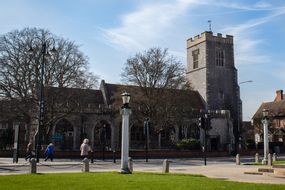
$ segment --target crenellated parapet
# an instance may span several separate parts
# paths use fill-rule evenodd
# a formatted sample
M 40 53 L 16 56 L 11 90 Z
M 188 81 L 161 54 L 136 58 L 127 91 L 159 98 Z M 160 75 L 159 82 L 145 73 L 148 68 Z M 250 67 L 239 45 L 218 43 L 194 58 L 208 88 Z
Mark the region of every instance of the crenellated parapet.
M 187 48 L 189 48 L 201 43 L 207 40 L 207 41 L 218 42 L 226 44 L 233 44 L 233 36 L 231 35 L 226 35 L 226 37 L 223 37 L 221 33 L 217 33 L 216 37 L 212 32 L 207 31 L 205 32 L 204 32 L 199 35 L 197 35 L 193 38 L 189 38 L 187 41 Z

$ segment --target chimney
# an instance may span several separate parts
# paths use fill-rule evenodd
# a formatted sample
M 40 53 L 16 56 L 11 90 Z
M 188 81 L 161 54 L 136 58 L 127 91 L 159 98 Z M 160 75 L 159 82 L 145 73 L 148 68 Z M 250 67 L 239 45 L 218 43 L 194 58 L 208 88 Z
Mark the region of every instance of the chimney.
M 276 92 L 276 96 L 275 101 L 279 101 L 283 100 L 283 90 L 277 90 Z

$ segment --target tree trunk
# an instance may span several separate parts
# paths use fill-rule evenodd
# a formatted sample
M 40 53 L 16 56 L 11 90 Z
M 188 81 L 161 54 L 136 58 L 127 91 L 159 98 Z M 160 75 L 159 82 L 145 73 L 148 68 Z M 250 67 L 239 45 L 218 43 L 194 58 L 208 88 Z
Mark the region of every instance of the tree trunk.
M 159 132 L 158 135 L 158 149 L 161 149 L 161 132 Z

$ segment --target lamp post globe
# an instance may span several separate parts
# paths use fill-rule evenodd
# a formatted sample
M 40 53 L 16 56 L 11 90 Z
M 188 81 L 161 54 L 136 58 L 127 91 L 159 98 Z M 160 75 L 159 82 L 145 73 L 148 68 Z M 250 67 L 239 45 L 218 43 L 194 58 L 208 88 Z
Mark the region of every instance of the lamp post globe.
M 264 119 L 266 116 L 267 118 L 269 114 L 269 110 L 267 109 L 263 109 L 262 112 Z
M 130 101 L 131 95 L 129 93 L 125 92 L 121 94 L 123 103 L 123 106 L 128 106 L 128 105 Z

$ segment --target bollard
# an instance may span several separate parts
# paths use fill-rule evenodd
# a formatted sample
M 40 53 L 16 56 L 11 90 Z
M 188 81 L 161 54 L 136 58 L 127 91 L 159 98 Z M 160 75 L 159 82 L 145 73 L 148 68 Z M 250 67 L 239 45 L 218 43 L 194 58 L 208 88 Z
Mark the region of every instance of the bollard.
M 91 154 L 91 163 L 94 163 L 94 152 L 92 150 L 90 154 Z
M 37 165 L 35 157 L 34 159 L 33 157 L 30 161 L 30 173 L 33 174 L 37 173 Z
M 272 159 L 274 163 L 275 162 L 277 161 L 277 157 L 276 153 L 273 153 Z
M 257 152 L 255 155 L 255 163 L 258 164 L 259 162 L 259 154 Z
M 236 165 L 240 165 L 240 155 L 238 153 L 236 156 Z
M 81 161 L 83 162 L 82 171 L 83 172 L 89 172 L 89 159 L 87 158 L 85 158 Z
M 268 165 L 271 166 L 272 166 L 272 154 L 269 153 L 268 156 Z
M 169 165 L 170 161 L 167 159 L 166 158 L 163 162 L 163 168 L 162 173 L 169 173 Z
M 129 157 L 128 160 L 128 167 L 131 174 L 133 171 L 133 161 L 131 157 Z

